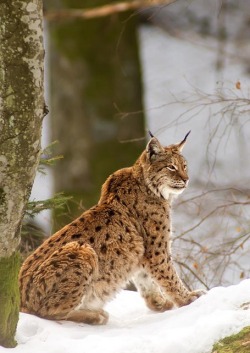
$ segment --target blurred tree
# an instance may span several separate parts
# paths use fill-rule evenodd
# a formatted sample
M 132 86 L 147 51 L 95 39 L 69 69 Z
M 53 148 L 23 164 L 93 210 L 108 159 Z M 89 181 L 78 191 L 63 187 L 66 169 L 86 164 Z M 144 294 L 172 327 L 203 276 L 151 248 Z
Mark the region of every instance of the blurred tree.
M 19 296 L 17 280 L 20 260 L 17 248 L 20 241 L 20 228 L 26 206 L 34 179 L 39 159 L 41 130 L 42 121 L 44 116 L 43 75 L 43 56 L 44 58 L 42 23 L 42 0 L 11 0 L 0 2 L 0 15 L 1 19 L 0 34 L 0 124 L 1 131 L 0 144 L 0 345 L 13 348 L 16 344 L 14 337 L 19 314 Z
M 59 153 L 65 155 L 63 160 L 54 167 L 56 191 L 62 191 L 75 196 L 74 201 L 71 205 L 71 218 L 82 212 L 78 210 L 80 199 L 84 207 L 88 207 L 94 204 L 98 199 L 101 185 L 107 176 L 115 170 L 131 164 L 136 158 L 143 146 L 142 142 L 120 143 L 129 140 L 135 140 L 144 136 L 144 123 L 142 111 L 140 71 L 136 33 L 137 17 L 128 12 L 124 14 L 113 14 L 109 17 L 87 20 L 62 21 L 49 23 L 51 83 L 52 139 L 59 140 L 60 148 Z M 104 0 L 89 0 L 84 2 L 84 7 L 89 8 L 105 4 Z M 66 7 L 82 7 L 82 1 L 65 0 L 61 2 Z M 47 2 L 48 9 L 55 8 L 55 2 Z M 65 217 L 57 227 L 65 224 Z M 126 115 L 122 112 L 140 112 Z

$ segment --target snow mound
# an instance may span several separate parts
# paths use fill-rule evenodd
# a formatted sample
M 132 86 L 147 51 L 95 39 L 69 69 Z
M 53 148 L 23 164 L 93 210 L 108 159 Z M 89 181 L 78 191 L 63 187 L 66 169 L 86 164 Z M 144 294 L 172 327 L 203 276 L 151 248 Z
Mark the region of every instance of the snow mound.
M 250 279 L 243 281 L 239 284 L 225 288 L 221 287 L 214 288 L 196 301 L 188 306 L 163 313 L 154 313 L 147 308 L 139 294 L 135 292 L 122 291 L 115 300 L 108 304 L 106 308 L 110 315 L 110 320 L 106 326 L 91 326 L 69 322 L 57 322 L 45 320 L 31 315 L 21 313 L 16 336 L 19 346 L 10 350 L 16 353 L 138 353 L 202 353 L 211 352 L 212 346 L 216 341 L 228 335 L 236 333 L 244 327 L 250 325 L 250 311 L 246 303 L 250 303 Z M 8 350 L 0 347 L 0 352 L 11 352 Z

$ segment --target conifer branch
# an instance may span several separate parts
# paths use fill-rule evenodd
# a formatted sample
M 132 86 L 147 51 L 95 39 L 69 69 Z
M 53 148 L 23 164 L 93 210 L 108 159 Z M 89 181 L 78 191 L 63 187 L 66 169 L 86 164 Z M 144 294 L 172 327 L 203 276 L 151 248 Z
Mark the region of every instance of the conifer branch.
M 40 200 L 36 201 L 34 200 L 29 202 L 27 206 L 26 212 L 26 216 L 32 217 L 33 218 L 42 211 L 50 209 L 63 209 L 63 208 L 68 201 L 72 199 L 72 197 L 70 196 L 66 196 L 65 197 L 63 193 L 56 193 L 53 197 L 45 200 Z

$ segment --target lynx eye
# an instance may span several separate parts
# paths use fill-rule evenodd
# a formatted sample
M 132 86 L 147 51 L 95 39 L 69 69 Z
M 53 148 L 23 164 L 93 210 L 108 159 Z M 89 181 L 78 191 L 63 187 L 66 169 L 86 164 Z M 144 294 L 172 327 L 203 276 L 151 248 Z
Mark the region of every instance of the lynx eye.
M 178 168 L 174 165 L 171 165 L 167 166 L 167 169 L 171 171 L 176 171 L 177 169 Z

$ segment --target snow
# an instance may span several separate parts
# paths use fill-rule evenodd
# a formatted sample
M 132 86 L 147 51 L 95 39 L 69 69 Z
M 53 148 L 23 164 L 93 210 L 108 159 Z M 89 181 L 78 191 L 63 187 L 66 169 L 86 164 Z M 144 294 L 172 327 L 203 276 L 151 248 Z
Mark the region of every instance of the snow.
M 243 281 L 239 284 L 228 287 L 216 287 L 190 305 L 163 313 L 156 313 L 148 310 L 138 292 L 123 291 L 117 295 L 116 299 L 109 303 L 106 308 L 110 315 L 110 320 L 106 326 L 92 326 L 70 322 L 49 321 L 30 315 L 21 313 L 16 336 L 19 345 L 13 349 L 0 348 L 0 353 L 12 351 L 16 353 L 125 353 L 201 353 L 211 352 L 214 343 L 224 337 L 239 331 L 244 327 L 250 325 L 250 279 Z

